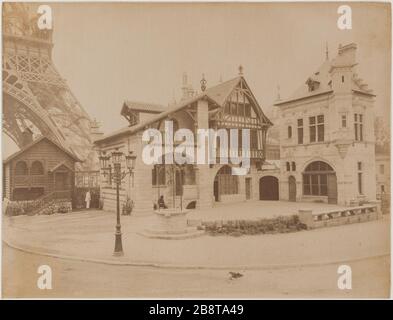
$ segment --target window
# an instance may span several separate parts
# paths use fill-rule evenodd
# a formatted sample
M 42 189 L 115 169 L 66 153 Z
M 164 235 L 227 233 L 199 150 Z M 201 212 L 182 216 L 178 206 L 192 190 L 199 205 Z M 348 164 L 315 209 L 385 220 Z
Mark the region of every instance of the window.
M 328 192 L 327 183 L 329 173 L 330 174 L 335 174 L 331 166 L 324 162 L 320 161 L 315 161 L 307 166 L 303 175 L 303 191 L 304 195 L 327 196 Z
M 292 171 L 296 171 L 296 164 L 297 163 L 293 162 L 291 164 Z
M 385 193 L 385 186 L 383 185 L 381 185 L 381 193 Z
M 237 115 L 237 110 L 236 103 L 232 102 L 231 103 L 231 114 L 233 115 Z
M 165 165 L 155 165 L 153 169 L 152 170 L 152 184 L 153 186 L 162 185 L 166 185 L 166 172 Z M 157 182 L 158 180 L 158 184 Z
M 25 161 L 18 161 L 15 166 L 15 175 L 28 175 L 28 169 L 27 165 Z
M 363 194 L 363 187 L 362 183 L 363 177 L 362 166 L 362 162 L 358 162 L 357 166 L 358 170 L 358 190 L 359 194 Z
M 303 144 L 303 132 L 304 134 L 303 127 L 303 119 L 299 119 L 297 120 L 298 130 L 297 128 L 298 134 L 298 144 Z
M 324 115 L 319 115 L 317 118 L 317 122 L 318 122 L 317 126 L 318 140 L 320 142 L 324 141 Z
M 31 175 L 43 175 L 44 173 L 44 169 L 42 163 L 39 161 L 35 161 L 32 163 L 31 170 Z
M 344 76 L 342 76 L 341 81 L 342 79 L 342 83 L 344 83 L 344 79 L 345 81 Z
M 346 128 L 347 126 L 347 116 L 345 115 L 341 115 L 341 126 L 342 128 Z
M 314 117 L 310 117 L 309 120 L 310 137 L 310 142 L 315 142 L 316 140 L 316 130 L 315 115 Z
M 286 162 L 286 171 L 290 171 L 290 163 L 288 162 Z
M 292 127 L 290 126 L 288 126 L 288 139 L 292 138 Z
M 314 142 L 318 141 L 319 142 L 323 142 L 324 140 L 324 115 L 319 115 L 317 116 L 309 117 L 310 138 L 310 142 Z
M 258 149 L 258 139 L 257 130 L 253 129 L 251 129 L 250 132 L 250 148 L 256 150 L 254 149 Z
M 384 174 L 385 173 L 385 169 L 384 164 L 382 164 L 379 166 L 379 170 L 380 174 Z
M 363 141 L 363 115 L 361 114 L 354 114 L 354 122 L 355 140 L 358 141 Z
M 245 117 L 251 118 L 251 105 L 247 104 L 245 106 Z

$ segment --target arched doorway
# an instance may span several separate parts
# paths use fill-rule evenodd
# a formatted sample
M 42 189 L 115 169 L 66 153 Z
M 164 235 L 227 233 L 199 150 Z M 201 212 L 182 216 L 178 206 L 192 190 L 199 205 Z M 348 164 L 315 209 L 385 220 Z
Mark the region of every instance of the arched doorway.
M 259 179 L 259 186 L 260 200 L 279 200 L 279 179 L 273 176 L 266 176 Z
M 288 183 L 289 197 L 289 201 L 296 202 L 296 180 L 294 176 L 290 176 L 288 179 Z
M 215 177 L 214 182 L 214 187 L 213 185 L 215 201 L 222 201 L 221 196 L 237 194 L 239 193 L 238 180 L 238 176 L 232 175 L 232 171 L 231 166 L 225 165 L 218 171 Z
M 337 204 L 337 181 L 336 174 L 334 170 L 330 165 L 325 162 L 321 161 L 314 161 L 308 165 L 305 169 L 303 173 L 303 194 L 313 196 L 324 196 L 328 198 L 328 203 Z

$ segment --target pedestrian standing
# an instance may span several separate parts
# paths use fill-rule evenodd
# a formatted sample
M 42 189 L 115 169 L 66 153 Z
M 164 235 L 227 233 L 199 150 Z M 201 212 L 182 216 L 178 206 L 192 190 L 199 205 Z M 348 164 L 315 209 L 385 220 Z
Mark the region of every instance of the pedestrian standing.
M 90 208 L 90 204 L 91 198 L 90 190 L 89 189 L 86 193 L 85 198 L 86 205 L 86 209 L 89 209 Z

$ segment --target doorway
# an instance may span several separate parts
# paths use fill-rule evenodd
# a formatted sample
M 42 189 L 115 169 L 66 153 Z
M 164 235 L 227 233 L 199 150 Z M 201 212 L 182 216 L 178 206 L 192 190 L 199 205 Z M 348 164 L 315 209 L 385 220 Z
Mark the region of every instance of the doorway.
M 259 186 L 260 200 L 279 200 L 279 179 L 273 176 L 264 176 L 266 177 L 262 177 L 259 181 Z
M 62 191 L 67 190 L 69 189 L 68 178 L 68 172 L 56 172 L 55 175 L 55 190 L 58 191 Z

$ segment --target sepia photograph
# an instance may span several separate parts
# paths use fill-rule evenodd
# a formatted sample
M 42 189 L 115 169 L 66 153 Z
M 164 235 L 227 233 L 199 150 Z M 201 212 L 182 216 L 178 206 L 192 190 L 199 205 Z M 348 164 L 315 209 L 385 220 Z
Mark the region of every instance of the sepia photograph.
M 1 298 L 8 299 L 387 299 L 391 298 L 391 146 L 391 2 L 17 2 L 2 2 L 2 139 Z M 196 305 L 190 310 L 152 303 L 145 315 L 242 315 L 243 304 Z

